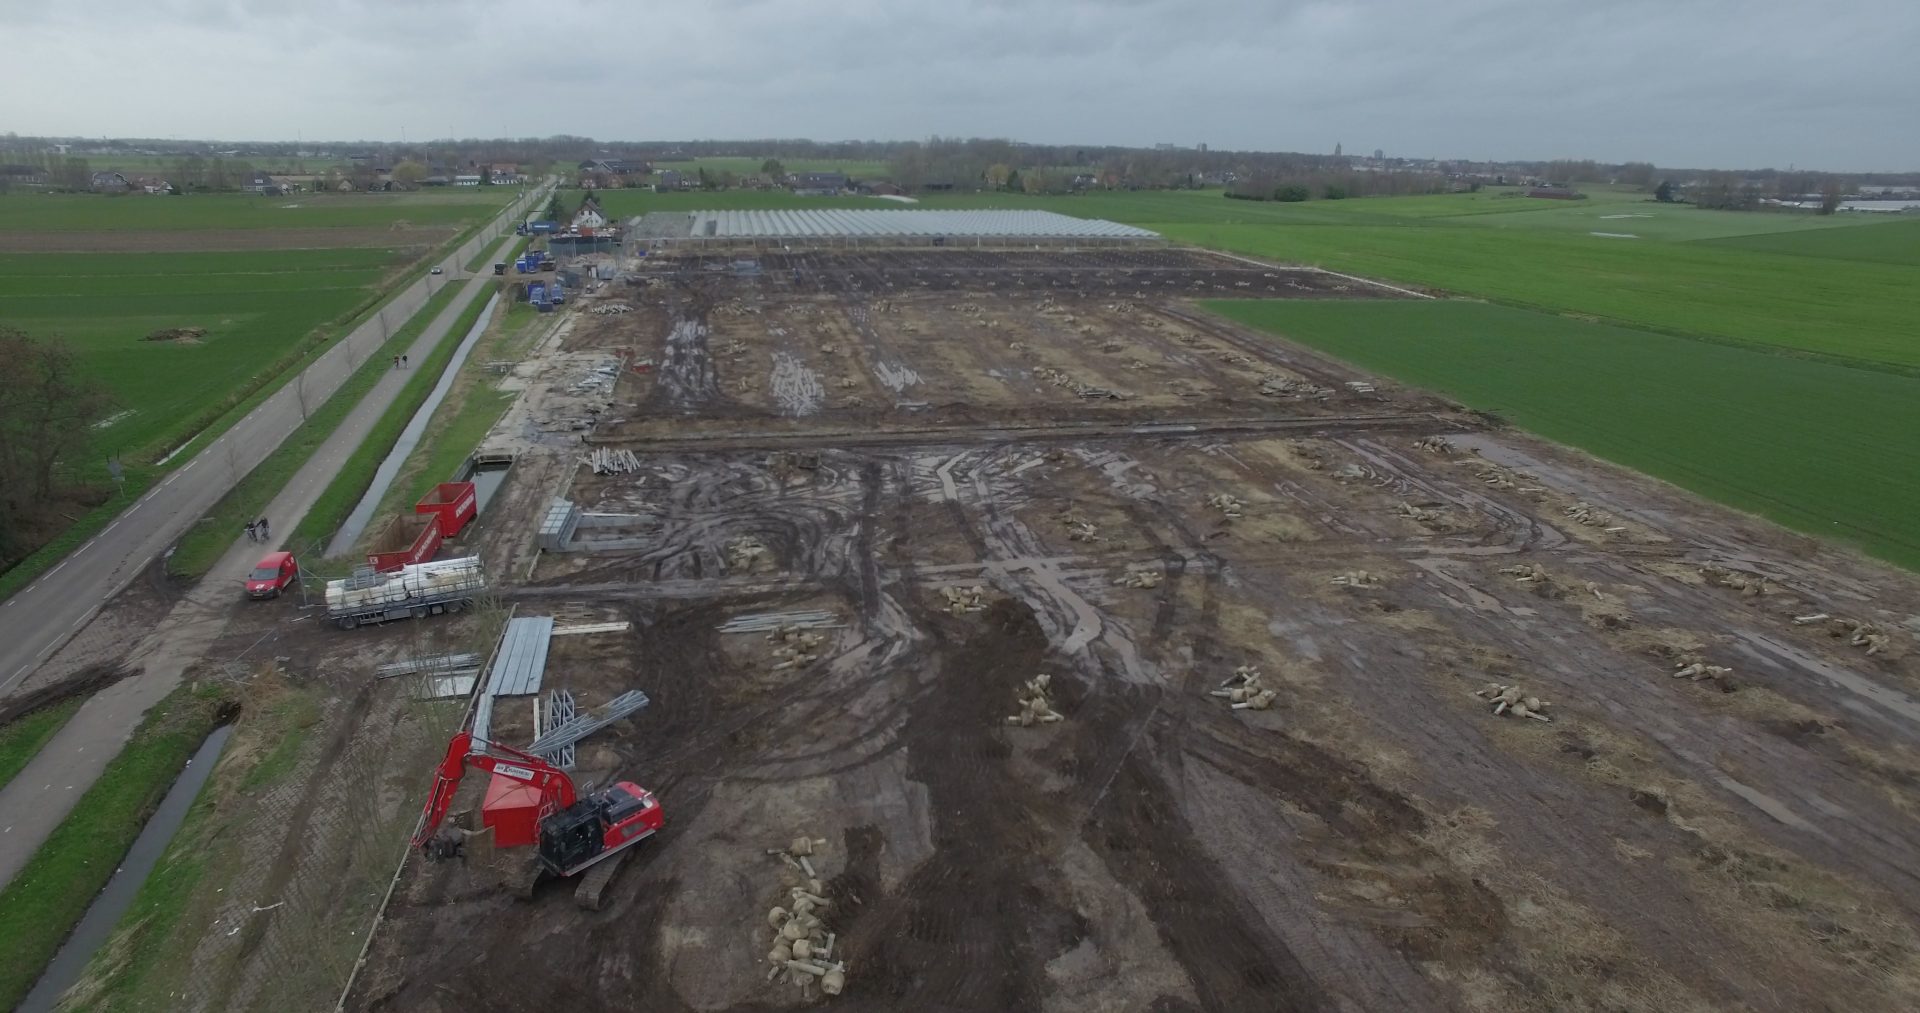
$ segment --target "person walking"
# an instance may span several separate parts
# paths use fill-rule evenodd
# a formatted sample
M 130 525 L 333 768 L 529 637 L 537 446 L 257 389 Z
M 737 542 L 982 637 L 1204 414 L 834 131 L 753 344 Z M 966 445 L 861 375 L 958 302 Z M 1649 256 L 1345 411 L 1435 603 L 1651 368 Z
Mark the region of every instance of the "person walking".
M 252 543 L 259 541 L 257 530 L 254 522 L 248 522 L 245 526 L 246 535 Z
M 402 369 L 410 369 L 410 357 L 404 353 L 401 357 Z
M 400 367 L 400 357 L 397 355 L 393 357 L 393 368 L 397 371 Z
M 268 520 L 263 517 L 257 521 L 257 525 L 261 541 L 266 541 L 270 539 L 270 532 Z

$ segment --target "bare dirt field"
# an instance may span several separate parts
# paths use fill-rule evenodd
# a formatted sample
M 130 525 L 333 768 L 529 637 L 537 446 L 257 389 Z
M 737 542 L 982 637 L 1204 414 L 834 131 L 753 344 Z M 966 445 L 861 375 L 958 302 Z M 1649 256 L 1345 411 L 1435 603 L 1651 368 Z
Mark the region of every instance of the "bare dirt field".
M 1193 311 L 1185 297 L 1381 297 L 1356 282 L 1177 250 L 1094 253 L 935 251 L 661 260 L 593 295 L 517 373 L 526 394 L 489 442 L 520 454 L 476 541 L 521 613 L 632 620 L 630 632 L 555 638 L 545 677 L 591 705 L 638 687 L 653 705 L 581 744 L 581 776 L 635 779 L 660 793 L 668 826 L 627 858 L 599 911 L 581 911 L 564 883 L 517 902 L 465 864 L 409 861 L 349 999 L 350 1010 L 767 1009 L 822 1003 L 857 1010 L 1909 1010 L 1920 987 L 1918 584 L 1906 575 L 1789 534 Z M 769 912 L 800 879 L 778 855 L 798 835 L 821 841 L 811 860 L 847 988 L 827 1001 L 769 967 Z M 794 610 L 832 613 L 803 661 L 758 633 L 721 633 L 729 618 Z M 539 515 L 560 494 L 590 515 L 569 552 L 529 552 Z M 1024 683 L 1043 673 L 1060 721 L 1018 725 Z M 598 448 L 633 452 L 638 470 L 599 475 L 575 462 Z M 530 709 L 516 702 L 496 719 L 503 742 L 531 735 Z M 1245 709 L 1219 693 L 1244 665 L 1259 669 Z

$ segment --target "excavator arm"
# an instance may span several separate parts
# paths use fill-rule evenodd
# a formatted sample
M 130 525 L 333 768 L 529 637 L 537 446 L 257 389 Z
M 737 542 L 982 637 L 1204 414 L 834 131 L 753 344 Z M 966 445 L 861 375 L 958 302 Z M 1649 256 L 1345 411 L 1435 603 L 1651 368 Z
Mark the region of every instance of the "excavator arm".
M 566 773 L 538 757 L 504 745 L 475 738 L 464 729 L 452 737 L 445 755 L 437 768 L 435 783 L 424 810 L 420 827 L 410 842 L 416 847 L 424 847 L 436 834 L 458 790 L 466 767 L 470 766 L 532 786 L 539 792 L 547 811 L 571 807 L 577 800 L 576 788 Z

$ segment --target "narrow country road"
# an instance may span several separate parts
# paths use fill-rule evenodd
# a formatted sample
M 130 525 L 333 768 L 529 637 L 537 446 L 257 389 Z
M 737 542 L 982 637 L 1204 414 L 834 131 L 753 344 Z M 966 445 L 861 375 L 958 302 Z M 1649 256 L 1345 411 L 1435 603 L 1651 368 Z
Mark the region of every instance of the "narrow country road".
M 29 588 L 0 607 L 0 697 L 15 690 L 40 663 L 62 645 L 244 475 L 283 442 L 301 422 L 296 384 L 306 383 L 310 405 L 322 401 L 442 284 L 459 284 L 461 267 L 545 192 L 536 192 L 440 263 L 450 274 L 424 277 L 395 298 L 385 311 L 309 365 L 305 379 L 287 385 L 124 513 L 106 530 Z M 241 579 L 264 549 L 235 533 L 234 545 L 188 595 L 127 654 L 141 667 L 133 674 L 90 698 L 19 774 L 0 789 L 0 886 L 10 880 L 104 770 L 150 706 L 176 687 L 182 674 L 224 631 Z M 400 392 L 409 374 L 389 371 L 266 508 L 278 531 L 291 531 Z M 466 294 L 434 319 L 407 350 L 419 362 L 447 335 L 466 302 L 493 283 L 490 273 L 465 279 Z

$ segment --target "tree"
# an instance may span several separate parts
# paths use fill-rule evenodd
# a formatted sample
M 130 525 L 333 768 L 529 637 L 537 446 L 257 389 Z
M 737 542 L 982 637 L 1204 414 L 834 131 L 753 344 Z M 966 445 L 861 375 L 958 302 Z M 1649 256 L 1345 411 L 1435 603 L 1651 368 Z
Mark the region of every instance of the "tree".
M 767 158 L 760 168 L 760 172 L 776 183 L 784 180 L 787 174 L 784 166 L 778 158 Z
M 1010 169 L 1007 175 L 1004 185 L 1008 190 L 1018 190 L 1023 189 L 1023 185 L 1021 175 L 1017 169 Z
M 396 164 L 393 168 L 391 173 L 393 181 L 409 188 L 417 186 L 429 174 L 426 166 L 415 160 L 409 159 Z
M 1843 188 L 1839 179 L 1829 177 L 1824 183 L 1821 190 L 1821 202 L 1819 211 L 1820 215 L 1833 215 L 1841 206 L 1843 194 Z
M 65 189 L 76 191 L 88 190 L 91 186 L 91 170 L 87 160 L 79 157 L 67 157 L 59 165 L 55 175 L 57 184 Z
M 1276 187 L 1273 193 L 1273 200 L 1281 202 L 1303 202 L 1310 199 L 1310 191 L 1306 186 L 1295 184 L 1287 184 Z
M 12 540 L 8 533 L 20 530 L 19 520 L 48 506 L 54 498 L 60 463 L 85 448 L 94 423 L 110 411 L 114 403 L 103 384 L 82 372 L 73 349 L 61 342 L 36 340 L 12 328 L 0 328 L 0 361 L 8 364 L 0 373 L 0 542 Z M 0 552 L 19 548 L 0 545 Z
M 1008 165 L 1004 163 L 996 163 L 988 167 L 985 174 L 985 180 L 990 187 L 996 189 L 1003 189 L 1007 187 L 1008 181 L 1014 174 L 1014 170 Z
M 556 192 L 550 198 L 546 208 L 545 219 L 551 221 L 558 222 L 570 220 L 564 204 Z
M 1676 202 L 1674 187 L 1671 180 L 1662 180 L 1658 185 L 1655 191 L 1654 197 L 1657 202 L 1670 203 Z

